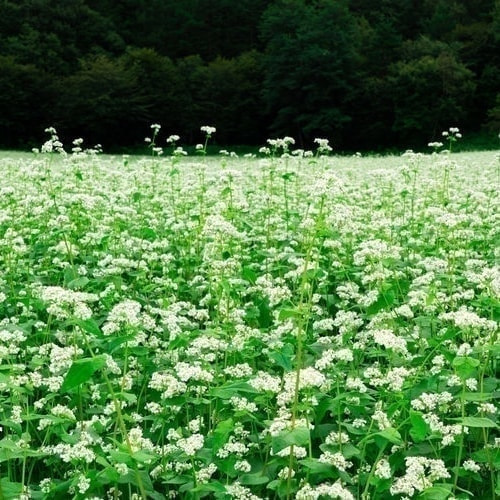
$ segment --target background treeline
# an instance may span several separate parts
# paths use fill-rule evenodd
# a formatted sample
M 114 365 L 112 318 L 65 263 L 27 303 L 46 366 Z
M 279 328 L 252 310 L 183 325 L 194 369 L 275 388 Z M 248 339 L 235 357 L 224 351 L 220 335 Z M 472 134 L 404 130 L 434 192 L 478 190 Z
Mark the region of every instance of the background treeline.
M 54 125 L 65 139 L 83 136 L 88 144 L 99 142 L 108 150 L 141 142 L 151 123 L 161 123 L 164 134 L 180 134 L 185 145 L 199 140 L 199 125 L 216 125 L 218 144 L 262 144 L 267 137 L 290 135 L 307 147 L 315 136 L 331 138 L 336 149 L 355 150 L 423 146 L 450 126 L 459 126 L 466 135 L 480 137 L 495 145 L 500 127 L 500 3 L 496 0 L 125 0 L 11 0 L 0 0 L 0 148 L 40 144 L 45 126 Z

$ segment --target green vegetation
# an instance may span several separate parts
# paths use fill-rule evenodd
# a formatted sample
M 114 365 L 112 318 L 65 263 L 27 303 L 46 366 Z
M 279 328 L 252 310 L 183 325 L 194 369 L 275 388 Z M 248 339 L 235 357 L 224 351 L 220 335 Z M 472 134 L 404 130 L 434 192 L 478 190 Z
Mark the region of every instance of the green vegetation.
M 40 153 L 0 158 L 0 499 L 13 499 L 272 499 L 492 499 L 499 496 L 498 368 L 500 275 L 497 263 L 499 162 L 495 153 L 454 153 L 460 132 L 451 127 L 428 155 L 410 152 L 394 157 L 335 157 L 326 139 L 315 139 L 315 152 L 296 149 L 292 138 L 269 140 L 257 158 L 206 157 L 207 145 L 218 134 L 213 127 L 201 127 L 204 138 L 195 156 L 185 156 L 176 136 L 163 137 L 160 125 L 152 125 L 148 139 L 150 157 L 102 156 L 77 139 L 68 155 L 53 128 Z
M 422 0 L 417 4 L 411 0 L 125 0 L 67 0 L 63 3 L 44 0 L 1 1 L 0 11 L 0 148 L 35 146 L 42 141 L 44 128 L 52 124 L 64 133 L 67 141 L 79 136 L 104 145 L 106 149 L 137 146 L 136 139 L 147 132 L 150 123 L 161 123 L 166 131 L 179 134 L 188 145 L 197 142 L 201 123 L 214 123 L 218 128 L 218 144 L 225 147 L 234 144 L 260 145 L 270 136 L 293 136 L 307 149 L 316 135 L 327 135 L 341 151 L 358 151 L 417 148 L 438 137 L 441 130 L 454 123 L 464 129 L 466 137 L 481 136 L 481 145 L 496 149 L 499 127 L 500 49 L 499 45 L 500 7 L 496 0 Z

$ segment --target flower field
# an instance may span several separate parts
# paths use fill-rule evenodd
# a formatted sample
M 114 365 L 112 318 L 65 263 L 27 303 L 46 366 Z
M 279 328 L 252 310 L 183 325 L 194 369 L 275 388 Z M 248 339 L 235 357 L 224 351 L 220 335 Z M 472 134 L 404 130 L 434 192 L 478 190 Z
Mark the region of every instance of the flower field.
M 206 143 L 198 148 L 199 156 L 185 156 L 172 135 L 163 157 L 156 145 L 159 128 L 153 130 L 151 158 L 112 157 L 82 151 L 80 142 L 65 156 L 54 132 L 40 154 L 0 158 L 0 499 L 136 499 L 140 498 L 291 499 L 484 498 L 493 500 L 499 492 L 498 378 L 500 274 L 494 250 L 499 249 L 499 160 L 495 152 L 412 154 L 390 157 L 330 157 L 327 141 L 317 140 L 317 152 L 295 151 L 289 139 L 273 140 L 258 158 L 205 157 Z M 215 129 L 204 127 L 208 140 Z

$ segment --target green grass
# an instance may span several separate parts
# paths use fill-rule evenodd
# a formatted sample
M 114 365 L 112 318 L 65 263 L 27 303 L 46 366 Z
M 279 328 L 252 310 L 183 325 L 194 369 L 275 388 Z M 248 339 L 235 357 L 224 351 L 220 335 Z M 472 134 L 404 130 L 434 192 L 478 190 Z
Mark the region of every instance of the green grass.
M 70 156 L 1 154 L 0 203 L 0 498 L 215 498 L 427 498 L 495 498 L 498 492 L 498 328 L 500 276 L 497 264 L 499 163 L 495 152 L 381 157 L 283 156 L 277 147 L 273 156 L 254 158 L 206 157 L 129 157 L 78 154 Z

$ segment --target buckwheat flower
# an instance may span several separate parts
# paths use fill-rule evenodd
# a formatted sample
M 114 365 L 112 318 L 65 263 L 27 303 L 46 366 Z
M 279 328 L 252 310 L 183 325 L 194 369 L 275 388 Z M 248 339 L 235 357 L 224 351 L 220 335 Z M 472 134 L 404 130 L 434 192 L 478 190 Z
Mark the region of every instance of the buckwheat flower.
M 258 411 L 258 408 L 256 404 L 248 401 L 247 398 L 234 396 L 230 398 L 230 403 L 232 404 L 236 411 L 245 411 L 249 413 L 253 413 Z
M 463 329 L 474 328 L 494 331 L 497 327 L 496 322 L 488 320 L 479 316 L 479 315 L 472 311 L 468 310 L 465 306 L 461 306 L 457 311 L 439 314 L 439 319 L 450 321 L 458 327 Z
M 234 436 L 231 436 L 228 442 L 224 444 L 224 446 L 217 451 L 217 456 L 220 458 L 226 458 L 230 455 L 235 455 L 241 458 L 248 453 L 249 449 L 245 443 L 235 440 Z
M 41 492 L 47 494 L 50 492 L 53 485 L 53 482 L 51 478 L 45 478 L 40 481 L 39 485 Z
M 331 445 L 344 444 L 349 442 L 349 437 L 345 432 L 339 431 L 333 431 L 329 433 L 329 434 L 325 439 L 325 443 Z
M 84 494 L 89 488 L 91 483 L 91 480 L 83 475 L 82 473 L 79 477 L 77 485 L 78 490 L 80 494 Z
M 214 463 L 210 463 L 207 467 L 202 468 L 195 472 L 197 482 L 202 483 L 207 483 L 211 478 L 213 474 L 217 471 L 217 467 Z M 235 467 L 236 469 L 236 464 Z
M 249 488 L 243 486 L 238 482 L 236 482 L 231 485 L 225 485 L 226 494 L 230 495 L 232 499 L 233 498 L 237 500 L 262 500 L 261 498 L 253 494 Z
M 48 377 L 44 379 L 43 384 L 47 386 L 49 391 L 54 393 L 58 392 L 64 380 L 62 376 L 51 376 L 53 377 Z
M 318 152 L 324 154 L 326 154 L 332 151 L 332 147 L 329 144 L 329 139 L 315 138 L 313 142 L 317 143 L 318 145 Z
M 408 369 L 404 367 L 397 367 L 388 371 L 386 375 L 386 383 L 389 389 L 395 391 L 401 391 L 406 378 L 414 373 L 415 369 Z
M 346 363 L 352 362 L 354 358 L 351 349 L 345 349 L 335 350 L 329 349 L 323 353 L 320 359 L 315 362 L 315 368 L 319 370 L 324 370 L 329 368 L 333 365 L 335 361 L 348 362 Z
M 432 360 L 433 367 L 430 370 L 430 374 L 434 375 L 441 372 L 445 364 L 445 359 L 443 355 L 436 355 Z
M 328 451 L 323 452 L 318 459 L 319 462 L 328 464 L 332 465 L 340 471 L 345 472 L 349 468 L 353 466 L 353 463 L 345 459 L 341 452 L 332 453 Z
M 204 440 L 204 436 L 200 434 L 194 434 L 187 438 L 182 438 L 177 441 L 177 446 L 184 451 L 186 455 L 191 457 L 195 455 L 197 451 L 203 448 Z
M 158 133 L 161 128 L 161 125 L 156 123 L 154 125 L 153 123 L 150 127 L 153 131 L 154 133 Z
M 353 420 L 352 425 L 354 427 L 360 429 L 358 428 L 362 428 L 366 426 L 367 422 L 365 419 L 361 418 L 357 418 Z
M 406 304 L 403 304 L 403 305 L 399 307 L 394 309 L 394 310 L 396 314 L 405 318 L 410 319 L 414 317 L 414 314 L 410 307 Z
M 122 373 L 121 369 L 118 364 L 112 357 L 112 356 L 106 353 L 104 354 L 105 358 L 105 364 L 107 371 L 113 374 L 119 375 Z
M 344 488 L 340 482 L 338 482 L 333 484 L 325 483 L 320 484 L 313 487 L 311 485 L 307 484 L 301 487 L 297 492 L 295 496 L 296 500 L 318 500 L 321 498 L 348 500 L 354 500 L 355 498 L 348 490 Z
M 305 447 L 299 446 L 293 446 L 293 457 L 294 456 L 299 459 L 305 458 L 307 455 L 307 450 Z M 274 454 L 277 456 L 282 457 L 289 457 L 292 452 L 292 447 L 290 446 L 289 446 L 285 448 Z
M 76 418 L 73 411 L 67 407 L 62 405 L 56 405 L 51 409 L 51 413 L 55 416 L 62 418 L 64 418 L 75 421 L 77 419 Z
M 121 326 L 131 326 L 135 327 L 139 326 L 141 322 L 140 318 L 141 304 L 136 301 L 128 299 L 125 300 L 115 305 L 109 313 L 106 324 L 102 328 L 104 334 L 109 335 L 116 332 Z
M 355 331 L 363 325 L 363 321 L 356 312 L 352 311 L 347 311 L 339 310 L 336 315 L 333 324 L 339 328 L 339 333 L 343 334 Z
M 347 390 L 351 390 L 358 391 L 362 393 L 366 393 L 368 391 L 367 387 L 359 377 L 350 377 L 350 376 L 346 378 L 345 386 Z
M 212 126 L 203 126 L 199 129 L 203 132 L 208 136 L 210 136 L 216 132 L 216 128 Z
M 248 381 L 249 385 L 250 385 L 255 389 L 259 391 L 264 392 L 268 391 L 276 393 L 280 392 L 281 388 L 281 380 L 279 377 L 270 375 L 269 373 L 263 371 L 259 371 L 256 377 Z
M 383 430 L 387 428 L 392 427 L 392 425 L 386 413 L 381 410 L 377 409 L 372 416 L 372 419 L 376 421 L 378 426 L 379 430 Z
M 478 412 L 483 413 L 485 413 L 493 415 L 497 413 L 497 408 L 494 404 L 488 403 L 480 403 L 482 404 L 478 404 Z
M 465 380 L 465 384 L 467 388 L 471 391 L 476 391 L 478 387 L 478 382 L 477 380 L 472 378 L 469 378 Z
M 198 417 L 188 422 L 188 429 L 193 433 L 198 433 L 203 423 L 202 417 L 198 415 Z
M 433 482 L 442 479 L 451 477 L 442 460 L 416 456 L 417 457 L 406 457 L 405 462 L 407 468 L 404 476 L 396 479 L 389 490 L 392 495 L 402 494 L 410 497 L 414 495 L 415 491 L 422 491 L 433 486 Z
M 20 424 L 23 422 L 21 415 L 22 411 L 22 407 L 18 405 L 17 405 L 12 406 L 10 421 L 11 420 L 13 423 Z
M 213 381 L 213 375 L 209 371 L 202 369 L 199 363 L 190 364 L 184 362 L 180 362 L 175 365 L 175 371 L 179 379 L 183 382 L 187 382 L 191 380 L 206 382 L 210 382 Z
M 172 144 L 180 140 L 180 136 L 173 134 L 175 135 L 170 135 L 166 140 L 167 143 Z
M 249 473 L 251 470 L 251 466 L 249 462 L 245 460 L 240 460 L 242 461 L 237 461 L 234 466 L 234 469 L 240 472 Z
M 402 338 L 395 335 L 392 331 L 387 329 L 382 330 L 373 330 L 371 333 L 373 337 L 374 342 L 381 345 L 387 349 L 391 349 L 395 351 L 404 354 L 408 354 L 406 340 Z
M 234 378 L 243 378 L 252 375 L 253 370 L 248 363 L 242 363 L 230 366 L 229 366 L 224 369 L 224 373 Z
M 382 459 L 378 461 L 375 470 L 374 475 L 379 478 L 382 479 L 390 479 L 392 475 L 390 465 L 387 459 L 383 458 Z
M 187 156 L 188 153 L 181 147 L 179 146 L 178 148 L 177 146 L 173 152 L 173 155 L 176 156 Z
M 360 295 L 358 299 L 358 303 L 363 307 L 368 307 L 375 303 L 378 300 L 379 296 L 379 291 L 375 289 L 371 290 L 370 290 L 363 295 Z
M 432 393 L 423 393 L 417 398 L 411 401 L 411 405 L 413 409 L 417 410 L 426 411 L 431 411 L 437 408 L 442 406 L 446 406 L 453 401 L 453 395 L 446 391 L 442 391 L 444 392 L 438 394 Z
M 473 460 L 468 459 L 470 460 L 465 460 L 462 465 L 462 466 L 464 469 L 464 470 L 473 472 L 478 473 L 480 470 L 480 465 L 478 464 Z
M 469 343 L 465 343 L 461 344 L 457 351 L 457 356 L 461 356 L 461 357 L 470 355 L 472 353 L 472 349 Z
M 462 381 L 458 375 L 451 375 L 446 379 L 446 383 L 448 387 L 457 387 L 462 385 Z
M 313 324 L 313 330 L 321 332 L 329 331 L 333 330 L 334 324 L 333 319 L 331 318 L 322 318 L 324 319 L 314 321 Z
M 120 462 L 114 464 L 114 467 L 119 474 L 121 476 L 125 476 L 128 472 L 128 466 L 124 463 L 120 463 Z
M 171 398 L 176 395 L 184 393 L 187 389 L 187 385 L 183 382 L 180 381 L 175 377 L 169 374 L 165 374 L 160 372 L 154 372 L 148 386 L 154 389 L 164 391 L 161 395 L 162 399 L 167 399 Z
M 363 376 L 367 379 L 367 383 L 372 386 L 376 387 L 384 385 L 386 381 L 379 367 L 377 362 L 373 365 L 366 368 L 363 372 Z M 356 383 L 354 380 L 352 384 Z

